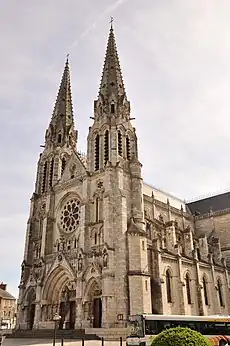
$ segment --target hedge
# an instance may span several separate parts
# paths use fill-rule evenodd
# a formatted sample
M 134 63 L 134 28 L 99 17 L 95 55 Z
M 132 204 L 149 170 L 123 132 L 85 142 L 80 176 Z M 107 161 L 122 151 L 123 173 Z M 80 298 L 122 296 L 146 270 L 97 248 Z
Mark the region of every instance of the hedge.
M 178 327 L 176 328 L 171 328 L 164 331 L 155 337 L 151 344 L 151 346 L 211 346 L 211 344 L 209 340 L 200 333 L 191 329 L 187 328 Z

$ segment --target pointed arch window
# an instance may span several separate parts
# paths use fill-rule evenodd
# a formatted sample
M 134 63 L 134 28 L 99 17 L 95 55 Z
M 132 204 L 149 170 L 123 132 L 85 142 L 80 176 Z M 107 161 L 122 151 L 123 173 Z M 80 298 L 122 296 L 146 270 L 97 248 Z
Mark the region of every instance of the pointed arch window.
M 122 156 L 122 135 L 120 131 L 118 131 L 118 155 L 121 156 Z
M 218 279 L 217 282 L 217 287 L 219 299 L 220 306 L 223 307 L 224 307 L 223 296 L 222 288 L 222 284 L 220 279 Z
M 99 156 L 100 151 L 99 153 L 100 149 L 100 139 L 99 135 L 96 135 L 95 140 L 95 171 L 99 170 L 100 154 Z
M 114 114 L 115 112 L 115 105 L 113 101 L 111 104 L 111 113 Z
M 47 172 L 47 160 L 44 164 L 43 169 L 42 184 L 42 193 L 44 193 L 46 188 Z
M 58 137 L 58 144 L 60 144 L 62 140 L 62 136 L 59 132 Z
M 130 160 L 131 159 L 130 144 L 130 139 L 127 135 L 126 137 L 126 156 L 127 160 Z
M 50 166 L 49 177 L 49 186 L 52 187 L 53 179 L 53 175 L 54 163 L 54 159 L 52 158 L 50 162 Z
M 186 291 L 187 297 L 187 303 L 190 304 L 191 304 L 191 291 L 190 282 L 190 278 L 189 273 L 186 273 L 185 280 Z
M 104 135 L 104 164 L 105 166 L 108 161 L 109 159 L 109 132 L 107 129 Z
M 95 203 L 95 221 L 98 222 L 100 218 L 100 201 L 99 197 L 97 197 Z
M 66 165 L 66 160 L 63 156 L 61 163 L 61 174 L 62 176 Z
M 171 274 L 169 269 L 167 269 L 166 274 L 166 285 L 167 301 L 168 303 L 172 303 L 172 281 Z
M 206 277 L 203 277 L 203 285 L 204 297 L 205 305 L 207 306 L 209 305 L 208 294 L 207 280 Z
M 146 233 L 148 238 L 151 238 L 151 227 L 150 223 L 147 222 L 146 225 Z

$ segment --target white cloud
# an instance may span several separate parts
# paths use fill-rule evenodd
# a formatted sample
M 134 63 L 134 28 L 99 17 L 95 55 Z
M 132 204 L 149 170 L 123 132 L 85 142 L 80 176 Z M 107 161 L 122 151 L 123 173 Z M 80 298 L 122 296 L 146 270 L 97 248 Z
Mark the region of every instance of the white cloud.
M 0 66 L 0 105 L 1 119 L 0 156 L 1 163 L 0 178 L 1 189 L 0 206 L 0 242 L 4 249 L 0 256 L 0 280 L 8 281 L 14 295 L 18 284 L 30 198 L 33 191 L 36 172 L 36 165 L 45 131 L 52 113 L 66 54 L 70 53 L 73 98 L 81 149 L 86 149 L 86 138 L 94 99 L 97 95 L 109 27 L 110 16 L 114 16 L 114 25 L 126 89 L 132 105 L 132 114 L 136 119 L 135 123 L 139 140 L 140 158 L 142 162 L 145 180 L 184 198 L 221 190 L 230 186 L 230 163 L 228 159 L 230 143 L 229 129 L 230 121 L 229 111 L 230 107 L 230 50 L 228 41 L 230 5 L 229 0 L 178 0 L 172 1 L 140 0 L 102 0 L 96 4 L 94 0 L 79 1 L 69 0 L 42 0 L 38 2 L 5 0 L 1 6 L 0 19 L 0 39 L 1 43 Z

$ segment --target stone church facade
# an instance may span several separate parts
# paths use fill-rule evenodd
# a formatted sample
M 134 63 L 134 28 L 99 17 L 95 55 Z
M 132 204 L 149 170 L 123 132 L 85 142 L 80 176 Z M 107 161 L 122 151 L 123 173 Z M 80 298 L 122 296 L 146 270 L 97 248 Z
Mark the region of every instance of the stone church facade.
M 87 140 L 87 156 L 80 154 L 77 148 L 78 133 L 74 127 L 69 64 L 67 59 L 51 121 L 45 135 L 45 145 L 38 162 L 35 189 L 31 199 L 30 213 L 27 225 L 24 258 L 21 268 L 21 278 L 19 290 L 17 328 L 23 329 L 42 328 L 53 328 L 53 317 L 57 313 L 61 316 L 59 328 L 77 329 L 82 328 L 100 328 L 125 327 L 128 315 L 140 313 L 205 315 L 210 314 L 229 314 L 230 309 L 228 257 L 229 253 L 230 229 L 229 224 L 230 214 L 228 193 L 188 204 L 181 200 L 144 183 L 142 177 L 142 166 L 138 158 L 138 149 L 136 132 L 132 124 L 130 105 L 125 91 L 115 42 L 114 31 L 111 26 L 98 98 L 94 103 L 94 114 Z

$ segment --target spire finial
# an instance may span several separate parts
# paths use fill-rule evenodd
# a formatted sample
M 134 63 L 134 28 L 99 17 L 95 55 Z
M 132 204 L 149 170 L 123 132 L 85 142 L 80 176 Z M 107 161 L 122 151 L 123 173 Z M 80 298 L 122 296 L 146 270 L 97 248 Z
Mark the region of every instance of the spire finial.
M 69 61 L 69 54 L 70 56 L 69 52 L 66 56 L 66 63 L 70 62 Z
M 110 23 L 112 29 L 114 19 L 111 15 L 110 19 Z

